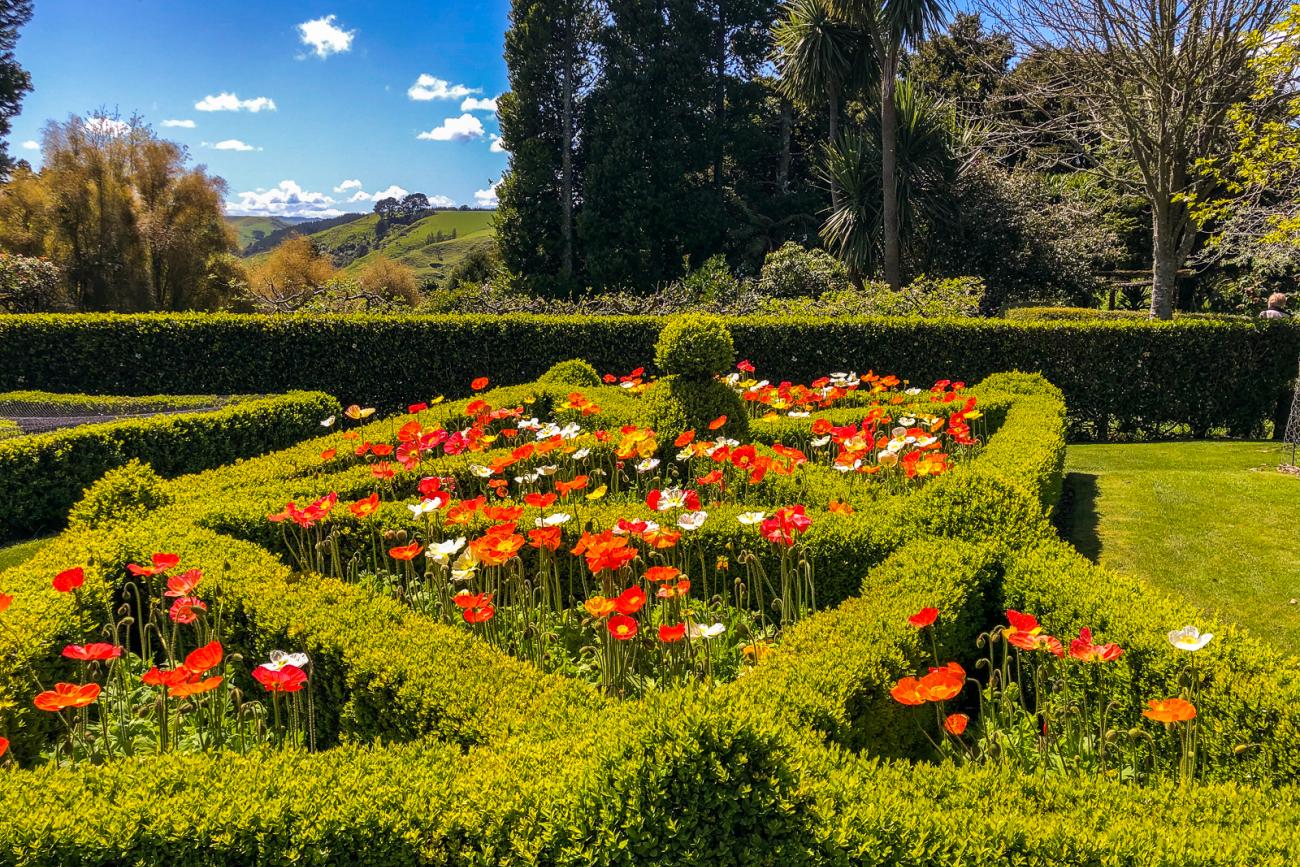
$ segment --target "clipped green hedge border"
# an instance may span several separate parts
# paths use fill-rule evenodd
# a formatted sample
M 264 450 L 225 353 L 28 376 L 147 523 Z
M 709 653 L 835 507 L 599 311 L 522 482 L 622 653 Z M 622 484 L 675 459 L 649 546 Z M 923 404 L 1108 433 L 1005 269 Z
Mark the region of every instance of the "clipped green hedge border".
M 0 487 L 6 494 L 0 501 L 0 542 L 35 535 L 60 527 L 68 511 L 85 489 L 108 470 L 135 459 L 148 463 L 161 475 L 174 476 L 216 467 L 293 444 L 319 431 L 321 419 L 339 410 L 337 401 L 322 393 L 292 392 L 283 395 L 243 401 L 212 412 L 172 414 L 79 427 L 0 442 Z

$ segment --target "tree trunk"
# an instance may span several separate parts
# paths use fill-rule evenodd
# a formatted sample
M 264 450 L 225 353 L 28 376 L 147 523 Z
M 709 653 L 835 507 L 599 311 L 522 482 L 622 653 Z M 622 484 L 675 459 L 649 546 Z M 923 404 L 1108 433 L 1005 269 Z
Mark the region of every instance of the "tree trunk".
M 834 147 L 839 137 L 839 117 L 840 111 L 839 88 L 835 82 L 828 86 L 828 140 L 829 146 Z M 840 192 L 837 184 L 832 180 L 831 185 L 832 208 L 837 211 L 840 206 Z
M 573 269 L 573 170 L 572 165 L 573 113 L 574 35 L 570 30 L 565 45 L 565 55 L 562 72 L 561 141 L 561 232 L 562 242 L 561 275 L 566 283 L 571 280 Z
M 1150 314 L 1152 318 L 1166 320 L 1172 318 L 1177 288 L 1177 274 L 1180 264 L 1178 252 L 1181 245 L 1175 237 L 1175 230 L 1170 212 L 1172 204 L 1157 202 L 1153 208 L 1153 270 Z
M 882 73 L 880 90 L 881 104 L 881 157 L 883 252 L 884 278 L 894 292 L 901 290 L 900 237 L 897 194 L 896 164 L 897 160 L 897 118 L 895 100 L 896 79 L 894 69 L 896 63 L 886 62 Z
M 792 113 L 791 103 L 783 98 L 781 110 L 781 153 L 777 178 L 779 191 L 783 194 L 789 194 L 789 176 L 791 161 Z

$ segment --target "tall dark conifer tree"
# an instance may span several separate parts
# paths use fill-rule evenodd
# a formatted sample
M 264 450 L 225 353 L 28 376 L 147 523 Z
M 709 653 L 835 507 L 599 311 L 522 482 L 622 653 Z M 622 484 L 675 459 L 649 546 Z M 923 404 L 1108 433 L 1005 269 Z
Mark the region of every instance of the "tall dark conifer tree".
M 11 129 L 11 118 L 19 113 L 23 97 L 32 90 L 31 75 L 17 62 L 14 52 L 21 27 L 30 20 L 32 13 L 32 0 L 0 0 L 0 177 L 7 179 L 14 166 L 14 160 L 9 156 L 7 138 Z

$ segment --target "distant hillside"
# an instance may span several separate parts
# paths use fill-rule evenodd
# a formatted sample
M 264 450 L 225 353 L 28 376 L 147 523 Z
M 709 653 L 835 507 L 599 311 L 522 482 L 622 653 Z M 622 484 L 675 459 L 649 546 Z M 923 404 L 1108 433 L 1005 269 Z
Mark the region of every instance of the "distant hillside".
M 263 237 L 241 248 L 241 255 L 247 257 L 267 252 L 277 246 L 290 235 L 297 234 L 309 236 L 362 219 L 368 215 L 356 213 L 346 213 L 336 217 L 312 220 L 299 219 L 267 234 Z
M 278 217 L 252 216 L 227 216 L 226 221 L 236 232 L 238 247 L 242 251 L 250 244 L 274 232 L 292 225 L 289 219 Z
M 492 245 L 495 235 L 493 225 L 495 211 L 440 210 L 407 224 L 389 224 L 381 237 L 376 237 L 380 219 L 375 214 L 351 215 L 352 219 L 333 225 L 323 225 L 329 221 L 292 227 L 292 231 L 308 235 L 317 247 L 329 253 L 337 266 L 347 273 L 354 273 L 380 253 L 411 267 L 422 284 L 440 284 L 450 268 L 473 249 Z M 291 232 L 285 230 L 279 240 L 269 236 L 246 252 L 258 254 L 251 257 L 255 261 Z

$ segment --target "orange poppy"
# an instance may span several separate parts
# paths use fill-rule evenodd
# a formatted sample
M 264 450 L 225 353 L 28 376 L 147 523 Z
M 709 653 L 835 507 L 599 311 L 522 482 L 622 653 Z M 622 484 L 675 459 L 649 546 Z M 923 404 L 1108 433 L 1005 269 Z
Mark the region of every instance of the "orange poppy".
M 422 548 L 421 543 L 417 540 L 407 545 L 390 548 L 389 554 L 393 559 L 401 561 L 410 561 L 419 555 Z
M 659 640 L 664 643 L 674 643 L 681 640 L 684 636 L 686 628 L 685 623 L 674 625 L 660 625 L 658 629 Z
M 922 705 L 928 700 L 927 693 L 923 691 L 917 678 L 908 676 L 900 679 L 890 692 L 892 697 L 897 701 L 905 705 L 912 706 Z
M 665 582 L 674 580 L 681 572 L 677 567 L 662 565 L 650 567 L 646 570 L 645 577 L 648 581 L 655 582 Z
M 728 417 L 724 414 L 709 422 L 708 427 L 709 431 L 715 431 L 722 427 L 727 423 Z
M 97 642 L 84 645 L 67 645 L 62 652 L 63 657 L 81 661 L 101 661 L 119 658 L 122 653 L 122 647 L 107 643 Z
M 584 603 L 584 608 L 593 618 L 602 619 L 616 610 L 616 604 L 614 600 L 598 595 L 587 599 Z
M 224 678 L 219 675 L 201 680 L 195 680 L 175 686 L 170 689 L 170 695 L 174 698 L 186 697 L 208 692 L 216 688 L 223 682 Z
M 336 457 L 338 449 L 332 448 L 331 449 L 327 449 L 321 452 L 320 456 L 323 461 L 329 461 Z
M 195 679 L 195 675 L 183 667 L 172 670 L 164 670 L 154 666 L 141 677 L 141 681 L 145 684 L 151 686 L 160 686 L 171 688 L 190 682 Z
M 59 712 L 66 709 L 85 707 L 95 702 L 102 690 L 98 684 L 92 683 L 81 685 L 60 682 L 56 684 L 54 689 L 45 691 L 37 695 L 34 700 L 34 706 L 41 710 L 51 712 Z
M 1148 701 L 1148 709 L 1142 711 L 1143 716 L 1156 721 L 1169 724 L 1190 721 L 1196 717 L 1197 711 L 1193 704 L 1181 698 L 1174 698 L 1152 700 Z
M 919 688 L 930 701 L 946 701 L 958 696 L 965 682 L 965 673 L 963 668 L 954 661 L 941 668 L 931 668 L 928 674 L 921 678 Z
M 183 664 L 185 669 L 197 676 L 201 676 L 220 664 L 223 658 L 223 647 L 219 641 L 213 641 L 187 654 Z
M 689 429 L 678 435 L 674 442 L 674 447 L 681 448 L 691 443 L 695 438 L 695 433 L 694 429 Z
M 84 570 L 80 567 L 75 567 L 59 573 L 55 577 L 52 582 L 53 588 L 57 591 L 63 593 L 69 592 L 78 588 L 84 584 Z
M 480 391 L 486 388 L 489 383 L 489 378 L 485 376 L 481 376 L 472 380 L 471 385 L 472 390 L 476 391 Z
M 370 496 L 364 499 L 351 503 L 348 507 L 353 516 L 357 518 L 366 518 L 373 514 L 378 510 L 380 502 L 377 492 L 373 492 Z
M 529 545 L 534 548 L 556 551 L 561 543 L 562 539 L 561 529 L 557 527 L 539 527 L 528 530 Z
M 13 601 L 14 596 L 0 593 L 0 614 L 9 608 Z
M 847 503 L 834 498 L 828 505 L 828 511 L 835 514 L 851 515 L 855 512 L 854 508 Z
M 959 736 L 963 734 L 968 726 L 969 718 L 966 714 L 958 713 L 948 715 L 944 722 L 944 727 L 947 732 L 954 736 Z
M 167 582 L 167 588 L 164 592 L 164 596 L 173 598 L 193 595 L 197 587 L 201 583 L 203 576 L 201 570 L 194 568 L 176 576 L 168 577 Z
M 552 505 L 556 500 L 556 494 L 552 493 L 530 493 L 524 496 L 524 502 L 530 506 L 540 508 L 546 508 Z
M 555 484 L 556 490 L 560 496 L 564 496 L 571 492 L 586 489 L 588 482 L 588 477 L 585 475 L 580 475 L 575 477 L 572 481 L 557 480 Z
M 483 623 L 493 618 L 496 609 L 490 605 L 481 607 L 465 609 L 462 613 L 462 617 L 466 623 L 474 624 Z

